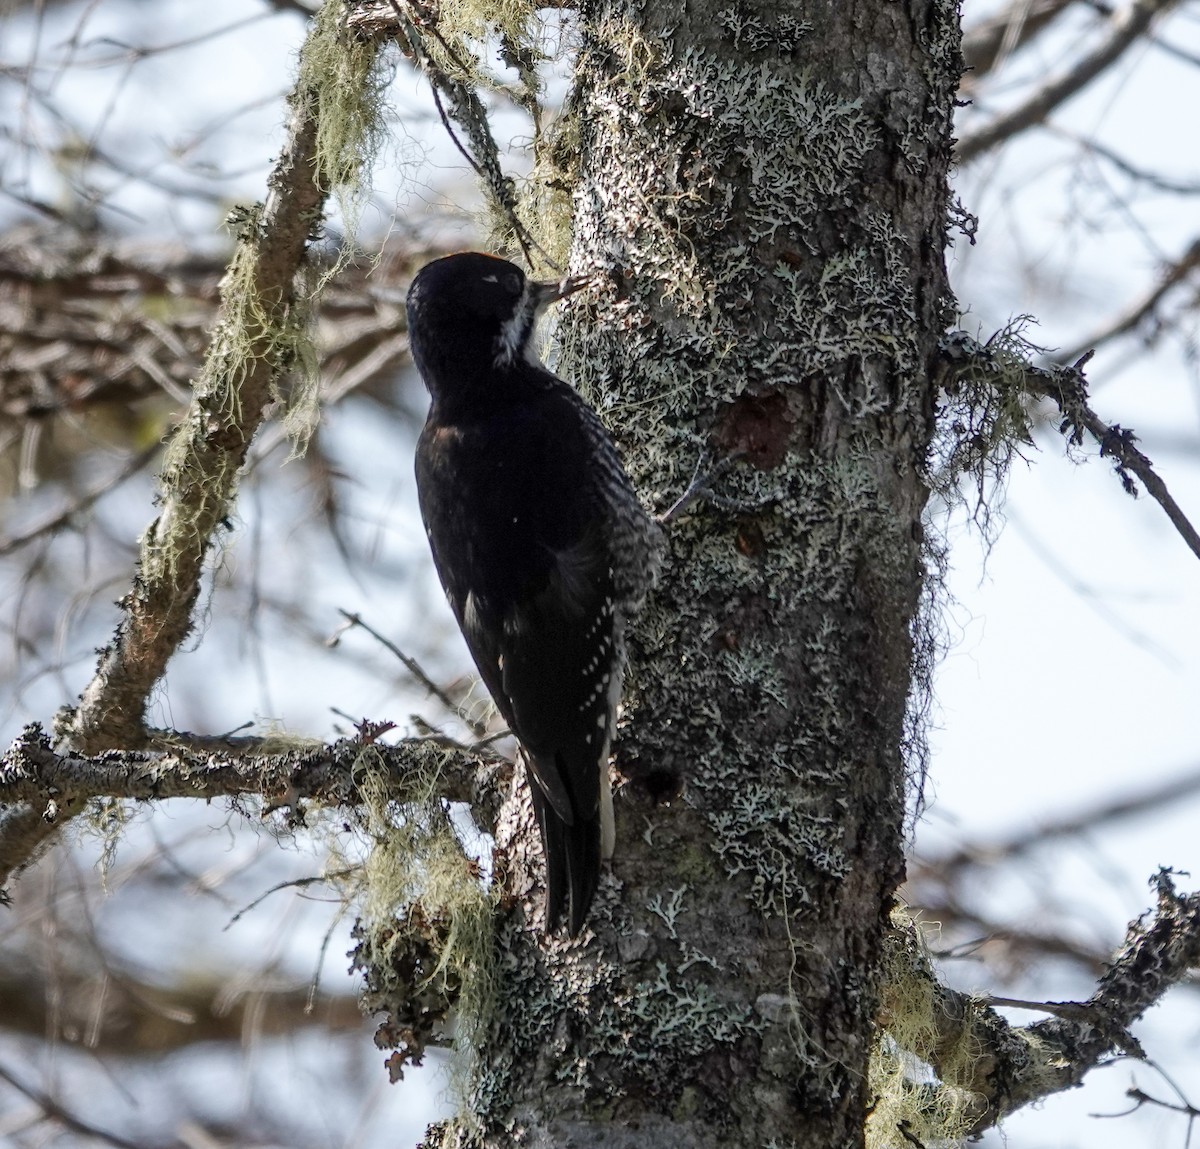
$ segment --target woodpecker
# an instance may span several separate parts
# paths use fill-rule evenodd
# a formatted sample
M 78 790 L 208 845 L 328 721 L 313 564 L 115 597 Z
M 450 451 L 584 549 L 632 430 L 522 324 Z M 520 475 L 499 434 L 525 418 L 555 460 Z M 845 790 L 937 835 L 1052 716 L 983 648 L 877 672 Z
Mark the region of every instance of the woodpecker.
M 421 513 L 441 583 L 485 686 L 522 748 L 546 863 L 545 931 L 552 933 L 565 913 L 570 936 L 580 933 L 598 885 L 601 860 L 613 856 L 614 830 L 608 762 L 625 666 L 625 630 L 656 576 L 661 531 L 640 505 L 610 437 L 593 409 L 538 359 L 532 344 L 537 317 L 550 304 L 587 285 L 587 279 L 569 278 L 550 284 L 531 281 L 515 264 L 483 253 L 459 253 L 427 263 L 414 277 L 406 299 L 410 352 L 431 396 L 430 412 L 417 444 L 415 470 Z

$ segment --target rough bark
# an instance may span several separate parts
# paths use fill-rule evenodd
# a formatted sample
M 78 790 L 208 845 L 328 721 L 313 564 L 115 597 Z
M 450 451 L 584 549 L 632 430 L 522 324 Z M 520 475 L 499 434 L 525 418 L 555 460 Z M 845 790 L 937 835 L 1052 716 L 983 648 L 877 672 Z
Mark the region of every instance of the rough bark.
M 952 3 L 858 4 L 803 8 L 768 4 L 588 5 L 575 89 L 558 141 L 561 176 L 576 189 L 572 270 L 605 269 L 610 287 L 563 321 L 564 368 L 612 425 L 642 491 L 664 504 L 685 485 L 703 444 L 738 460 L 720 486 L 744 508 L 710 502 L 670 530 L 670 560 L 636 633 L 619 754 L 618 853 L 593 910 L 593 934 L 572 945 L 520 930 L 537 913 L 539 877 L 529 810 L 514 802 L 497 830 L 498 872 L 505 883 L 496 1014 L 469 1090 L 472 1119 L 435 1130 L 429 1143 L 836 1147 L 862 1144 L 881 943 L 900 876 L 913 621 L 922 583 L 923 474 L 934 408 L 930 374 L 948 308 L 943 261 L 951 104 L 958 76 L 958 16 Z

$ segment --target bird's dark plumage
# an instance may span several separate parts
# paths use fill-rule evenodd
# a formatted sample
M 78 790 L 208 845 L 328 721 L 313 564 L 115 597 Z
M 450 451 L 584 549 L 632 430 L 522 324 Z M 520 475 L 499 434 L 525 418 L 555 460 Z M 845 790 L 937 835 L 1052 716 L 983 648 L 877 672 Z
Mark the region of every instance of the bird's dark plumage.
M 421 510 L 439 576 L 483 681 L 524 750 L 547 866 L 546 928 L 551 931 L 565 912 L 572 936 L 582 928 L 598 883 L 601 857 L 612 853 L 612 820 L 607 761 L 621 689 L 625 625 L 654 579 L 660 531 L 642 510 L 603 424 L 577 393 L 543 366 L 531 349 L 538 311 L 584 283 L 539 284 L 528 280 L 517 266 L 486 254 L 466 253 L 438 259 L 419 270 L 407 295 L 411 354 L 432 396 L 431 408 L 416 451 L 416 474 Z

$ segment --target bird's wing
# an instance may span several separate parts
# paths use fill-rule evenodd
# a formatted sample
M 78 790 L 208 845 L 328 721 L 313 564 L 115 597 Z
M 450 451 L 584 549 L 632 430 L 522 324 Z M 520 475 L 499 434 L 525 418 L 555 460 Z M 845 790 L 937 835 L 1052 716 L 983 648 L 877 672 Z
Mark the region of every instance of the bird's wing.
M 505 620 L 502 656 L 502 689 L 512 708 L 516 731 L 529 754 L 531 769 L 557 813 L 568 824 L 595 816 L 599 798 L 599 764 L 606 754 L 609 735 L 610 687 L 615 638 L 611 574 L 608 555 L 600 540 L 600 523 L 595 523 L 574 546 L 553 552 L 553 563 L 545 587 L 516 606 Z
M 601 682 L 614 656 L 615 627 L 612 558 L 606 546 L 606 509 L 600 501 L 581 496 L 589 477 L 580 465 L 587 452 L 578 399 L 547 393 L 544 405 L 533 404 L 514 416 L 504 435 L 489 438 L 486 453 L 466 428 L 427 425 L 417 446 L 417 473 L 422 512 L 439 576 L 479 672 L 495 703 L 526 750 L 532 774 L 557 815 L 568 824 L 594 816 L 598 799 L 598 765 L 610 735 L 608 682 Z M 576 419 L 549 418 L 551 404 L 567 409 Z
M 612 658 L 613 622 L 607 559 L 592 530 L 573 547 L 551 553 L 545 585 L 497 617 L 491 603 L 471 589 L 443 577 L 444 587 L 469 649 L 489 693 L 525 749 L 530 770 L 557 815 L 568 825 L 595 815 L 599 795 L 598 764 L 608 738 L 608 682 L 601 681 L 606 661 Z

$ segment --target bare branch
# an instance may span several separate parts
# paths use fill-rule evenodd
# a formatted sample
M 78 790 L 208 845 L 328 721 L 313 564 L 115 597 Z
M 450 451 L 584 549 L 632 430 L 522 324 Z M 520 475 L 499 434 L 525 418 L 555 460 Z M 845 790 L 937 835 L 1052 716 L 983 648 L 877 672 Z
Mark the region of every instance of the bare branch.
M 1159 172 L 1139 167 L 1114 150 L 1100 143 L 1094 138 L 1086 137 L 1057 125 L 1047 125 L 1047 130 L 1056 136 L 1076 144 L 1084 151 L 1105 161 L 1131 180 L 1169 194 L 1188 196 L 1200 195 L 1200 181 L 1193 180 L 1173 179 Z
M 96 402 L 123 402 L 160 392 L 186 403 L 190 381 L 202 356 L 216 300 L 220 268 L 198 258 L 157 267 L 123 257 L 92 237 L 74 237 L 42 228 L 23 227 L 0 236 L 0 409 L 10 419 L 41 418 Z M 145 300 L 170 301 L 168 322 L 150 316 Z
M 441 738 L 410 739 L 393 745 L 356 740 L 255 754 L 196 749 L 106 751 L 95 757 L 55 752 L 40 726 L 28 726 L 0 759 L 0 806 L 11 807 L 0 823 L 0 884 L 30 861 L 42 839 L 81 811 L 88 800 L 102 797 L 145 801 L 178 798 L 210 799 L 249 795 L 264 799 L 272 809 L 310 801 L 350 807 L 362 801 L 360 786 L 367 773 L 384 780 L 389 798 L 400 803 L 423 801 L 433 797 L 468 802 L 485 827 L 493 820 L 497 782 L 511 770 L 511 764 L 484 751 L 456 746 Z M 38 836 L 36 823 L 49 828 Z
M 1180 0 L 1134 0 L 1110 18 L 1108 35 L 1093 51 L 1077 61 L 1070 70 L 1049 81 L 1017 107 L 998 116 L 984 127 L 968 134 L 956 144 L 957 161 L 962 165 L 969 163 L 1031 126 L 1042 122 L 1057 107 L 1090 83 L 1140 39 L 1158 15 L 1178 4 Z
M 1200 1118 L 1200 1109 L 1185 1100 L 1175 1103 L 1156 1098 L 1137 1087 L 1132 1087 L 1126 1091 L 1126 1095 L 1134 1104 L 1128 1109 L 1118 1114 L 1102 1114 L 1096 1113 L 1089 1115 L 1095 1117 L 1116 1117 L 1125 1116 L 1146 1105 L 1165 1109 L 1187 1117 L 1189 1132 L 1185 1145 L 1190 1144 L 1190 1129 L 1193 1123 Z
M 48 985 L 45 970 L 7 954 L 0 976 L 0 1025 L 7 1034 L 24 1034 L 44 1041 L 50 1035 L 67 1042 L 82 1041 L 92 1053 L 136 1057 L 156 1056 L 203 1042 L 243 1042 L 252 1027 L 258 1036 L 275 1036 L 318 1026 L 331 1033 L 362 1029 L 363 1020 L 355 994 L 321 995 L 310 1004 L 307 984 L 283 984 L 263 979 L 237 984 L 225 970 L 205 975 L 196 970 L 173 984 L 164 985 L 142 980 L 129 969 L 77 968 L 61 958 L 55 969 L 55 985 Z
M 1200 66 L 1200 54 L 1182 48 L 1168 42 L 1157 36 L 1151 36 L 1150 41 L 1155 47 L 1169 56 L 1192 66 Z
M 992 844 L 973 844 L 944 856 L 919 861 L 912 869 L 911 877 L 918 880 L 931 877 L 947 881 L 956 872 L 972 866 L 992 864 L 1014 858 L 1054 840 L 1091 832 L 1105 824 L 1138 816 L 1183 801 L 1200 793 L 1200 770 L 1195 770 L 1153 786 L 1123 795 L 1067 816 L 1047 821 Z
M 1136 330 L 1148 321 L 1157 324 L 1157 312 L 1165 297 L 1188 278 L 1200 265 L 1200 239 L 1196 239 L 1179 259 L 1166 266 L 1160 275 L 1157 283 L 1148 294 L 1091 336 L 1073 347 L 1056 353 L 1054 358 L 1061 364 L 1071 363 L 1088 351 Z
M 1034 39 L 1053 22 L 1055 18 L 1073 4 L 1075 0 L 1018 0 L 1003 10 L 964 32 L 962 44 L 963 62 L 968 74 L 963 81 L 968 84 L 995 68 L 1014 52 Z
M 88 1123 L 77 1116 L 52 1096 L 27 1084 L 0 1064 L 0 1077 L 35 1104 L 46 1118 L 81 1136 L 102 1141 L 118 1149 L 151 1149 L 151 1143 L 132 1141 Z
M 0 539 L 0 556 L 7 555 L 36 540 L 57 531 L 88 510 L 106 495 L 146 467 L 159 450 L 159 443 L 127 457 L 122 467 L 112 475 L 72 501 L 65 507 L 31 526 L 17 535 Z
M 951 896 L 932 897 L 919 887 L 912 895 L 912 905 L 919 906 L 923 919 L 937 922 L 944 928 L 952 926 L 976 934 L 949 947 L 934 951 L 936 957 L 954 960 L 985 954 L 988 959 L 1014 967 L 1027 968 L 1032 960 L 1049 958 L 1071 963 L 1088 976 L 1095 977 L 1102 973 L 1107 955 L 1050 928 L 1040 929 L 1035 926 L 1014 927 L 987 917 Z
M 86 244 L 62 241 L 46 228 L 23 228 L 0 235 L 0 415 L 14 422 L 76 413 L 96 403 L 127 404 L 163 392 L 183 406 L 190 400 L 191 382 L 207 346 L 207 334 L 217 323 L 219 264 L 193 257 L 175 260 L 128 254 L 91 236 Z M 404 295 L 411 259 L 402 240 L 383 250 L 378 261 L 345 268 L 322 295 L 319 315 L 322 373 L 328 384 L 322 399 L 331 404 L 344 394 L 395 369 L 406 353 Z
M 933 989 L 935 1020 L 924 1047 L 910 1051 L 930 1063 L 946 1083 L 978 1094 L 985 1109 L 972 1132 L 982 1132 L 1011 1112 L 1079 1084 L 1091 1069 L 1119 1053 L 1141 1057 L 1141 1049 L 1128 1028 L 1200 962 L 1200 894 L 1178 896 L 1167 870 L 1154 878 L 1158 893 L 1157 911 L 1130 923 L 1123 946 L 1111 960 L 1091 998 L 1082 1003 L 1053 1002 L 1038 1006 L 1055 1015 L 1027 1027 L 1012 1027 L 989 1006 L 939 984 L 932 969 L 912 937 L 893 940 L 904 949 L 904 966 Z M 973 1048 L 979 1055 L 968 1058 L 951 1056 L 962 1048 Z M 886 1026 L 889 999 L 885 992 L 883 1021 Z
M 1200 559 L 1200 535 L 1176 502 L 1146 456 L 1136 448 L 1136 435 L 1117 424 L 1107 424 L 1090 409 L 1083 369 L 1091 355 L 1090 351 L 1070 367 L 1055 365 L 1044 369 L 1027 362 L 1015 363 L 1013 355 L 999 352 L 961 331 L 948 334 L 941 343 L 943 386 L 960 376 L 983 375 L 993 377 L 997 387 L 1011 386 L 1015 374 L 1020 376 L 1020 384 L 1030 396 L 1054 400 L 1062 416 L 1060 430 L 1072 445 L 1081 445 L 1085 431 L 1099 444 L 1101 456 L 1112 457 L 1117 475 L 1127 493 L 1137 496 L 1135 476 L 1162 508 L 1190 549 Z

